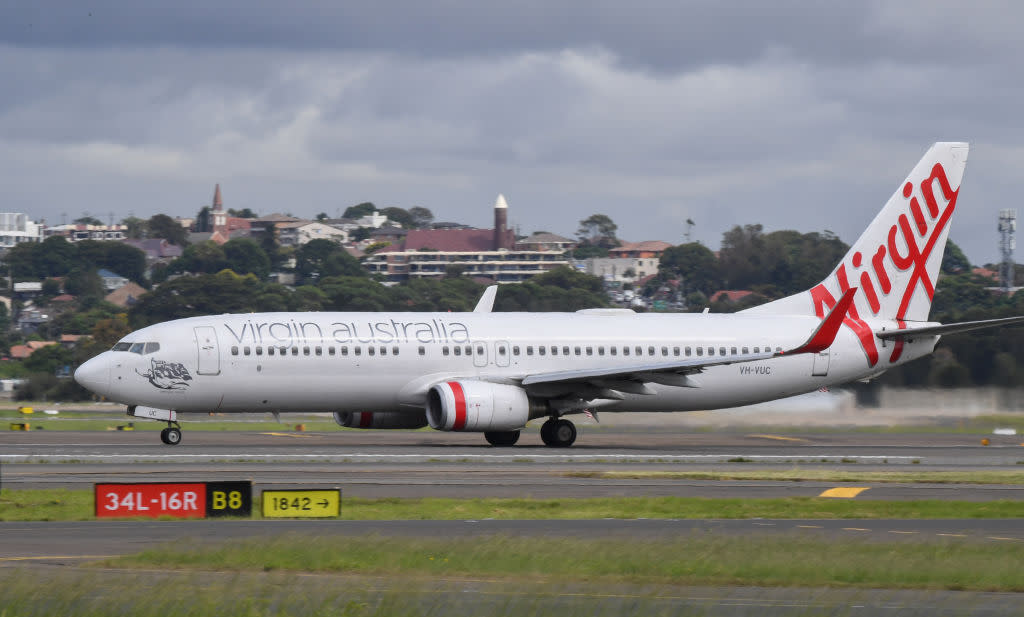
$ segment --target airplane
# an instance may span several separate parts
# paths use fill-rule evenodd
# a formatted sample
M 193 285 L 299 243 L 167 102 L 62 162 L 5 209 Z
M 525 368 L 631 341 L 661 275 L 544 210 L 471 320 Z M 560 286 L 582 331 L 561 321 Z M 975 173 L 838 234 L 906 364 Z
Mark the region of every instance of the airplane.
M 440 431 L 481 432 L 492 446 L 514 446 L 529 420 L 546 418 L 539 433 L 547 447 L 570 447 L 578 432 L 566 415 L 614 412 L 668 412 L 727 408 L 781 398 L 879 376 L 888 369 L 932 353 L 942 334 L 1021 323 L 1024 316 L 945 325 L 927 320 L 968 154 L 968 143 L 934 143 L 829 276 L 809 290 L 734 314 L 636 313 L 629 309 L 590 308 L 572 313 L 493 313 L 496 286 L 488 287 L 472 313 L 348 313 L 340 312 L 227 314 L 179 319 L 136 330 L 77 369 L 74 379 L 94 393 L 126 405 L 129 416 L 166 422 L 160 438 L 168 446 L 181 443 L 179 412 L 331 412 L 340 426 L 367 429 L 415 429 L 427 426 Z

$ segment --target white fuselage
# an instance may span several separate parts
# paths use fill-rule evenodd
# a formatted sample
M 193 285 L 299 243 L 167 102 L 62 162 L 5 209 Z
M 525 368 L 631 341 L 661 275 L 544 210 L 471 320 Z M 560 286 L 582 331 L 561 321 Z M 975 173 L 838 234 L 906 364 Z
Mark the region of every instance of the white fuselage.
M 514 384 L 525 376 L 551 372 L 670 362 L 688 357 L 712 358 L 766 350 L 790 349 L 801 344 L 822 320 L 811 316 L 736 314 L 639 314 L 615 310 L 574 313 L 270 313 L 197 317 L 157 324 L 132 333 L 120 344 L 133 343 L 134 350 L 108 350 L 82 367 L 89 389 L 121 403 L 187 412 L 397 411 L 422 412 L 427 391 L 435 384 L 449 379 L 476 379 Z M 906 342 L 898 359 L 890 361 L 892 345 L 876 339 L 881 359 L 870 367 L 860 341 L 848 327 L 842 328 L 828 351 L 711 367 L 691 377 L 696 388 L 647 384 L 654 394 L 625 394 L 624 401 L 606 401 L 601 411 L 682 411 L 730 407 L 780 398 L 876 375 L 890 367 L 930 353 L 938 339 L 933 336 Z

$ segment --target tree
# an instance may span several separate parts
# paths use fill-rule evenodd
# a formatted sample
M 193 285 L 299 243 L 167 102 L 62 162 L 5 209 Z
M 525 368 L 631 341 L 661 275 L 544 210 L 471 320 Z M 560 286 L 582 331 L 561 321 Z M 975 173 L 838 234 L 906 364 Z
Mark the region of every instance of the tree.
M 176 221 L 172 218 L 164 214 L 157 214 L 150 218 L 147 224 L 150 236 L 156 238 L 162 238 L 173 244 L 180 246 L 187 246 L 187 231 Z
M 297 249 L 295 255 L 296 260 L 295 273 L 304 280 L 321 276 L 323 268 L 329 257 L 345 251 L 342 247 L 333 241 L 324 239 L 315 239 L 303 245 Z
M 147 234 L 146 221 L 140 218 L 130 216 L 121 221 L 122 225 L 126 226 L 126 234 L 129 239 L 142 239 Z
M 84 215 L 84 216 L 74 219 L 73 223 L 80 225 L 92 225 L 99 226 L 104 225 L 102 221 L 94 217 L 88 215 Z
M 430 226 L 434 219 L 434 215 L 428 208 L 416 206 L 409 209 L 409 215 L 411 215 L 413 227 L 418 228 L 426 228 Z
M 594 214 L 586 219 L 580 221 L 580 226 L 576 233 L 581 243 L 604 248 L 613 248 L 620 245 L 616 237 L 617 225 L 613 222 L 611 218 L 603 214 Z
M 36 264 L 36 274 L 37 278 L 48 276 L 63 276 L 76 266 L 77 258 L 77 252 L 73 244 L 67 242 L 63 236 L 52 236 L 41 243 L 33 245 L 35 253 L 34 257 Z
M 82 240 L 73 244 L 78 254 L 78 263 L 87 265 L 98 269 L 105 268 L 117 273 L 139 284 L 145 284 L 146 258 L 144 252 L 134 247 L 121 242 L 109 241 Z
M 243 238 L 231 240 L 225 243 L 222 248 L 228 268 L 239 274 L 246 274 L 251 273 L 255 275 L 261 280 L 266 280 L 270 272 L 270 259 L 260 246 L 253 240 Z
M 942 273 L 949 274 L 967 273 L 971 271 L 971 265 L 968 259 L 958 245 L 950 240 L 947 243 L 943 256 L 940 269 Z
M 370 215 L 377 210 L 376 206 L 371 202 L 365 202 L 352 206 L 348 207 L 343 214 L 343 218 L 358 219 L 364 216 Z
M 399 224 L 404 228 L 410 228 L 415 226 L 413 217 L 409 212 L 402 208 L 396 207 L 388 207 L 380 210 L 380 214 L 387 216 L 389 220 Z
M 66 275 L 64 287 L 66 292 L 81 298 L 88 297 L 103 298 L 107 293 L 102 279 L 94 268 L 76 268 Z
M 355 241 L 360 241 L 368 239 L 373 231 L 373 228 L 367 227 L 359 227 L 354 229 L 349 232 L 349 236 L 350 240 Z
M 323 212 L 317 214 L 315 218 L 316 221 L 324 221 L 329 218 L 327 214 Z
M 213 231 L 213 224 L 212 211 L 210 206 L 203 206 L 197 214 L 193 225 L 194 229 L 197 233 L 209 233 Z
M 48 297 L 53 297 L 59 295 L 61 291 L 60 283 L 57 279 L 51 278 L 46 278 L 42 284 L 42 295 Z
M 182 256 L 174 260 L 169 267 L 170 271 L 177 273 L 203 273 L 212 274 L 230 267 L 229 266 L 224 249 L 211 240 L 201 243 L 187 246 L 183 252 Z
M 247 207 L 242 209 L 238 210 L 230 208 L 227 211 L 228 216 L 239 218 L 243 218 L 250 219 L 258 218 L 258 214 L 251 210 L 251 209 Z
M 661 255 L 659 266 L 659 272 L 667 278 L 681 278 L 683 287 L 687 294 L 698 292 L 704 295 L 705 299 L 721 287 L 718 259 L 711 250 L 699 243 L 693 242 L 667 248 Z

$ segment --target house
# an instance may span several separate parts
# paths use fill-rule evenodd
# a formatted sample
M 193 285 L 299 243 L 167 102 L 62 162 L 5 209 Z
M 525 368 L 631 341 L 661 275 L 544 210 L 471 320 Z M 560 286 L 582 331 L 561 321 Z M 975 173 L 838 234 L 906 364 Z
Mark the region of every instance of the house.
M 31 221 L 25 213 L 19 213 L 2 212 L 0 216 L 0 247 L 7 248 L 25 242 L 42 242 L 44 224 Z
M 84 339 L 84 335 L 70 334 L 62 334 L 60 338 L 60 343 L 63 347 L 68 348 L 74 348 L 83 337 Z
M 55 341 L 30 341 L 23 345 L 15 345 L 10 348 L 10 357 L 14 359 L 25 359 L 39 349 L 49 346 L 59 344 Z
M 112 291 L 124 286 L 130 281 L 128 279 L 109 270 L 105 269 L 99 269 L 98 274 L 103 281 L 105 287 L 108 291 Z
M 147 293 L 147 290 L 134 282 L 130 282 L 125 285 L 117 289 L 105 296 L 104 300 L 108 302 L 124 308 L 134 305 L 143 294 Z
M 182 247 L 171 243 L 165 239 L 159 238 L 147 238 L 149 239 L 131 240 L 125 240 L 124 244 L 131 246 L 143 251 L 146 255 L 147 263 L 168 262 L 181 256 L 183 252 Z
M 43 325 L 51 321 L 52 318 L 50 314 L 38 309 L 25 309 L 19 314 L 16 326 L 18 330 L 25 334 L 33 334 Z
M 642 241 L 640 242 L 624 242 L 618 247 L 609 250 L 609 257 L 614 258 L 652 258 L 659 259 L 662 253 L 673 245 L 663 241 Z
M 320 222 L 310 221 L 297 221 L 277 224 L 278 241 L 283 246 L 301 246 L 315 239 L 325 239 L 340 243 L 348 242 L 348 232 Z

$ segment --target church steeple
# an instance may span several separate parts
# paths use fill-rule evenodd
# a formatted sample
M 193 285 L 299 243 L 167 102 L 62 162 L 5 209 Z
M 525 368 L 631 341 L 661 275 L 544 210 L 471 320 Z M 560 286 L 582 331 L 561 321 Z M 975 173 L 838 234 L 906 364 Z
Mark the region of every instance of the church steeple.
M 223 202 L 219 183 L 216 184 L 211 213 L 213 238 L 222 238 L 225 242 L 229 236 L 229 232 L 226 220 L 227 216 L 223 208 Z

